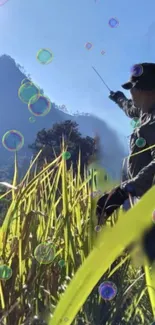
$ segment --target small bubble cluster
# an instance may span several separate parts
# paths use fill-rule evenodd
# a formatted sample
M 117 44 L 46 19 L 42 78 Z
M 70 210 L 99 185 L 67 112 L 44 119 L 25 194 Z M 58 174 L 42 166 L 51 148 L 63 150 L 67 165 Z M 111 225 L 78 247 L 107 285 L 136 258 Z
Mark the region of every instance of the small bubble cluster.
M 110 301 L 115 298 L 115 297 L 117 293 L 117 288 L 115 284 L 113 282 L 109 281 L 106 281 L 102 283 L 99 287 L 99 294 L 102 298 L 103 299 L 109 301 Z
M 11 278 L 12 274 L 12 270 L 9 266 L 5 265 L 0 265 L 0 280 L 9 280 Z
M 111 28 L 115 28 L 118 27 L 119 23 L 118 19 L 114 18 L 111 18 L 109 21 L 109 25 Z
M 2 139 L 2 143 L 5 149 L 7 149 L 9 151 L 14 152 L 18 151 L 23 147 L 24 143 L 24 138 L 23 136 L 19 131 L 15 130 L 11 130 L 7 131 L 3 136 Z
M 49 264 L 54 260 L 55 254 L 55 246 L 54 248 L 53 244 L 49 243 L 43 243 L 39 244 L 36 248 L 34 252 L 34 256 L 39 263 L 42 264 Z
M 133 65 L 131 68 L 131 72 L 132 76 L 137 77 L 141 76 L 143 73 L 143 66 L 141 65 Z
M 51 63 L 53 59 L 53 54 L 51 50 L 46 48 L 43 48 L 39 50 L 37 54 L 37 58 L 38 62 L 45 65 Z

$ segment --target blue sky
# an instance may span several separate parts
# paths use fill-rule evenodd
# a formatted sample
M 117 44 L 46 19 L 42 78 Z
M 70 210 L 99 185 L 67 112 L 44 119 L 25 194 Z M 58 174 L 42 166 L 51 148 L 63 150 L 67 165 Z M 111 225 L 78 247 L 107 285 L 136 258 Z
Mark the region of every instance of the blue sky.
M 131 132 L 130 121 L 113 102 L 108 99 L 108 92 L 90 66 L 94 65 L 112 90 L 121 90 L 121 84 L 128 80 L 131 66 L 136 63 L 145 62 L 155 62 L 154 42 L 155 38 L 155 20 L 154 16 L 155 8 L 155 4 L 154 0 L 144 1 L 136 0 L 116 0 L 77 0 L 9 0 L 6 4 L 0 7 L 0 54 L 8 54 L 24 67 L 27 72 L 31 74 L 33 80 L 41 87 L 50 98 L 58 104 L 65 104 L 69 112 L 72 111 L 88 112 L 94 114 L 103 119 L 122 134 L 127 137 Z M 54 54 L 54 58 L 52 63 L 47 66 L 39 64 L 36 58 L 37 51 L 42 48 L 50 48 Z M 113 29 L 109 27 L 108 22 L 111 17 L 116 17 L 119 21 L 119 26 Z M 86 50 L 84 46 L 86 42 L 90 42 L 94 45 L 90 51 Z M 105 55 L 100 55 L 102 50 L 106 51 Z

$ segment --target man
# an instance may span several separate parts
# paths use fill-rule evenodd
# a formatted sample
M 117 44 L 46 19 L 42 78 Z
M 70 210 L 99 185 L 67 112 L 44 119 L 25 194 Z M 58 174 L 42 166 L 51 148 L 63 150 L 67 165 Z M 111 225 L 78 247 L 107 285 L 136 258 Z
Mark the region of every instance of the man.
M 128 180 L 124 182 L 118 187 L 113 189 L 111 192 L 104 195 L 98 200 L 96 213 L 99 219 L 99 223 L 101 223 L 105 220 L 118 208 L 127 200 L 129 196 L 140 198 L 151 188 L 154 183 L 155 171 L 155 64 L 151 63 L 143 63 L 134 66 L 130 81 L 122 85 L 123 89 L 130 90 L 132 100 L 128 100 L 122 92 L 118 91 L 115 93 L 111 91 L 109 98 L 119 105 L 119 106 L 125 113 L 129 117 L 134 119 L 139 117 L 139 120 L 130 138 L 130 148 L 131 154 L 128 159 L 127 170 L 128 176 Z M 145 149 L 149 149 L 143 152 L 141 152 Z

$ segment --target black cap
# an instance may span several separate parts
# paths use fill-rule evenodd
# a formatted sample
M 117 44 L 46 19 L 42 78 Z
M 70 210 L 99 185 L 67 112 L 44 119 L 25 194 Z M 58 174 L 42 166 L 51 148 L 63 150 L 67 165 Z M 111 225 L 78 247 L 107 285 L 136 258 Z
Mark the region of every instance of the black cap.
M 131 75 L 130 80 L 126 83 L 122 85 L 123 88 L 127 90 L 129 90 L 133 88 L 134 87 L 137 89 L 149 91 L 150 90 L 154 90 L 155 88 L 155 63 L 143 63 L 139 64 L 135 64 L 131 69 Z

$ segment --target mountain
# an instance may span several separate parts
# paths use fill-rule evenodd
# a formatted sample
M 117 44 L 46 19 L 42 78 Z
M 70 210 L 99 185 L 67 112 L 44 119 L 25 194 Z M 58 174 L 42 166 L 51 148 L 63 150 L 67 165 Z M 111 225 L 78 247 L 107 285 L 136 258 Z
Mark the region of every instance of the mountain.
M 1 87 L 0 94 L 0 103 L 1 107 L 0 112 L 0 140 L 6 132 L 12 129 L 20 131 L 24 137 L 24 146 L 19 152 L 19 157 L 25 156 L 29 157 L 33 154 L 28 147 L 28 145 L 33 143 L 36 137 L 38 131 L 44 128 L 48 129 L 51 128 L 54 123 L 58 123 L 68 119 L 76 121 L 79 125 L 79 131 L 84 135 L 88 135 L 94 137 L 94 132 L 97 130 L 99 137 L 100 135 L 101 146 L 103 146 L 101 161 L 101 163 L 109 172 L 112 176 L 119 177 L 122 161 L 127 152 L 121 143 L 119 136 L 115 131 L 110 128 L 106 122 L 92 115 L 72 115 L 59 109 L 58 105 L 52 102 L 52 108 L 48 115 L 41 117 L 37 117 L 35 123 L 30 123 L 29 118 L 32 116 L 26 104 L 21 101 L 18 96 L 18 90 L 23 79 L 30 78 L 19 64 L 16 63 L 14 59 L 7 55 L 0 56 L 0 83 Z M 5 165 L 13 159 L 14 155 L 4 148 L 1 140 L 0 149 L 0 165 Z

